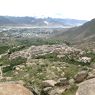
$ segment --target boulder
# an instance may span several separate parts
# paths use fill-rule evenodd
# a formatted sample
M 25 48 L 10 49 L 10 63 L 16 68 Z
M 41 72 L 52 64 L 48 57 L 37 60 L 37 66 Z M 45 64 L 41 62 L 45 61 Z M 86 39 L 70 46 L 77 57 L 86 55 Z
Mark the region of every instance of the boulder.
M 83 58 L 79 58 L 78 62 L 79 60 L 79 62 L 90 63 L 91 62 L 91 58 L 89 57 L 81 57 Z
M 56 81 L 52 80 L 46 80 L 42 82 L 42 87 L 45 87 L 43 88 L 48 87 L 54 87 L 56 83 Z
M 76 83 L 79 83 L 86 79 L 88 75 L 88 72 L 86 71 L 82 71 L 80 72 L 74 76 L 74 79 Z
M 50 91 L 54 88 L 50 87 L 45 87 L 47 88 L 43 88 L 41 91 L 41 94 L 39 95 L 49 95 Z
M 71 86 L 75 84 L 75 80 L 74 79 L 70 79 L 69 81 L 69 85 L 71 85 Z
M 91 68 L 95 69 L 95 63 L 91 64 L 90 63 Z
M 93 70 L 89 72 L 88 75 L 87 79 L 90 79 L 95 78 L 95 69 L 91 69 Z
M 65 92 L 67 88 L 65 87 L 52 87 L 54 88 L 50 87 L 47 87 L 43 89 L 41 93 L 41 95 L 61 95 Z
M 7 82 L 3 83 L 0 83 L 0 95 L 33 95 L 33 93 L 22 85 L 21 84 L 9 83 L 5 83 Z
M 80 84 L 78 89 L 76 93 L 76 95 L 95 95 L 95 78 L 88 80 L 85 81 Z
M 62 78 L 58 79 L 57 84 L 56 82 L 55 86 L 65 86 L 69 84 L 69 80 L 68 82 L 67 78 Z
M 48 95 L 62 95 L 67 89 L 68 88 L 62 87 L 55 87 L 54 89 L 50 91 Z

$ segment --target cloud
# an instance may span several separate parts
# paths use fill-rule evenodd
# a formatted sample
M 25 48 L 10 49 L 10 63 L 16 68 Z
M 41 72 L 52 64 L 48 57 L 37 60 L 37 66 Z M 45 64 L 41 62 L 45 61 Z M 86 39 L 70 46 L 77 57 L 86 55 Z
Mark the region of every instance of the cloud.
M 94 14 L 95 5 L 94 7 L 95 1 L 95 0 L 0 0 L 0 15 L 4 15 L 19 16 L 31 16 L 44 17 L 42 16 L 49 17 L 59 17 L 68 18 L 83 19 L 91 19 L 95 17 L 95 12 Z

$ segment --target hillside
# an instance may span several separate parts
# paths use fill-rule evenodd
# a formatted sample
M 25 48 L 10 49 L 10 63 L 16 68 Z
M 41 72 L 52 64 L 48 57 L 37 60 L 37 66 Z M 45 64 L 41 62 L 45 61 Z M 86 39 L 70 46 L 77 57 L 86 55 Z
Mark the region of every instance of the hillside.
M 78 42 L 85 41 L 83 42 L 88 41 L 94 41 L 95 39 L 95 19 L 91 19 L 93 20 L 89 21 L 81 26 L 72 28 L 64 32 L 60 35 L 59 34 L 59 38 L 62 38 L 71 42 Z
M 5 89 L 5 93 L 7 93 L 8 91 L 8 94 L 1 94 L 0 95 L 13 95 L 12 93 L 18 93 L 15 95 L 56 95 L 57 92 L 57 95 L 76 95 L 77 85 L 84 81 L 89 79 L 91 78 L 95 78 L 95 64 L 92 63 L 95 63 L 95 51 L 87 51 L 71 47 L 63 43 L 64 44 L 48 45 L 41 45 L 37 46 L 33 45 L 27 48 L 22 49 L 22 50 L 19 47 L 21 46 L 11 48 L 13 49 L 17 49 L 18 48 L 21 50 L 17 51 L 12 51 L 10 53 L 10 49 L 5 53 L 0 55 L 0 84 L 2 88 L 2 89 L 0 89 L 0 93 L 4 93 L 4 90 L 1 90 L 4 89 Z M 23 88 L 25 91 L 25 93 L 31 91 L 34 93 L 32 94 L 23 94 L 21 93 L 23 92 L 18 92 L 18 86 L 21 90 L 19 91 L 23 91 Z M 28 89 L 30 90 L 28 90 L 23 87 L 24 86 Z M 9 91 L 10 91 L 11 94 L 9 94 Z M 24 85 L 23 86 L 19 86 L 22 85 Z M 14 89 L 13 87 L 14 85 Z
M 86 22 L 85 20 L 81 20 L 71 19 L 67 19 L 53 18 L 48 18 L 50 17 L 46 18 L 42 18 L 28 17 L 20 17 L 6 16 L 0 16 L 0 25 L 25 25 L 40 26 L 53 26 L 54 28 L 54 26 L 58 27 L 59 25 L 59 27 L 66 26 L 74 26 L 82 24 Z
M 93 20 L 89 21 L 86 23 L 78 27 L 71 28 L 66 31 L 62 31 L 64 32 L 60 31 L 58 32 L 62 32 L 58 35 L 55 37 L 58 39 L 63 39 L 72 43 L 78 44 L 82 44 L 83 46 L 87 45 L 86 46 L 89 44 L 94 45 L 93 42 L 95 42 L 95 19 L 91 19 Z

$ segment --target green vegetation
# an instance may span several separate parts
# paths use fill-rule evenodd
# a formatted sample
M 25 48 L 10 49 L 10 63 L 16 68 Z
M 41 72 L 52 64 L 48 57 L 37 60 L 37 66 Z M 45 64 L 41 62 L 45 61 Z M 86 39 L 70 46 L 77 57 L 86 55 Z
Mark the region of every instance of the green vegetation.
M 9 57 L 8 55 L 4 55 L 4 56 L 0 58 L 0 65 L 3 66 L 4 64 L 4 66 L 9 64 L 9 60 L 10 62 Z
M 28 38 L 21 39 L 23 38 L 17 39 L 14 38 L 12 41 L 11 37 L 8 41 L 6 41 L 3 43 L 1 44 L 0 42 L 0 54 L 7 53 L 11 54 L 11 53 L 22 50 L 31 46 L 32 45 L 38 46 L 39 45 L 50 45 L 57 44 L 61 44 L 66 43 L 64 44 L 68 44 L 70 43 L 62 40 L 51 39 L 47 39 L 35 38 L 30 38 L 26 39 Z
M 69 79 L 74 77 L 79 71 L 80 69 L 77 65 L 71 64 L 69 65 L 68 66 L 65 70 L 64 68 L 65 76 L 65 77 Z
M 42 45 L 48 45 L 59 44 L 66 43 L 62 40 L 58 40 L 52 39 L 46 39 L 36 38 L 33 38 L 29 39 L 20 39 L 16 41 L 21 45 L 28 46 L 28 47 L 32 45 L 37 45 L 35 46 Z
M 8 54 L 10 54 L 14 52 L 19 51 L 26 48 L 24 47 L 26 46 L 21 45 L 23 46 L 14 47 L 9 49 Z
M 26 62 L 26 59 L 21 57 L 18 57 L 18 58 L 10 60 L 8 60 L 6 64 L 9 66 L 3 67 L 3 72 L 5 73 L 14 69 L 14 67 L 21 64 Z
M 76 95 L 76 91 L 78 87 L 77 86 L 73 86 L 62 95 Z
M 1 46 L 0 47 L 0 54 L 2 54 L 6 52 L 10 47 L 7 45 L 3 45 Z

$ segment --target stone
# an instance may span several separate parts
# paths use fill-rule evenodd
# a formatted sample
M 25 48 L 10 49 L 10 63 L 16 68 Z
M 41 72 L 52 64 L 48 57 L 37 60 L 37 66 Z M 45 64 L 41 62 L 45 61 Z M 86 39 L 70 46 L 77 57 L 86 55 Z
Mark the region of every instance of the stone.
M 62 78 L 58 79 L 57 84 L 56 82 L 55 86 L 65 86 L 69 84 L 68 80 L 66 79 L 68 78 Z
M 45 89 L 44 87 L 41 91 L 41 95 L 49 95 L 49 93 L 52 89 L 52 87 L 46 87 Z
M 90 63 L 91 68 L 95 69 L 95 63 L 91 64 Z
M 75 80 L 74 79 L 70 79 L 69 81 L 69 85 L 71 85 L 71 86 L 75 84 Z
M 65 76 L 65 72 L 62 72 L 61 75 L 63 78 Z
M 61 95 L 65 92 L 67 88 L 63 87 L 55 87 L 54 89 L 50 91 L 48 95 Z
M 67 88 L 65 87 L 52 87 L 54 88 L 50 87 L 48 87 L 44 88 L 41 92 L 41 95 L 61 95 L 65 92 Z
M 95 95 L 95 78 L 88 80 L 85 81 L 80 84 L 78 89 L 76 93 L 76 95 Z
M 90 63 L 91 62 L 91 58 L 89 57 L 81 57 L 83 58 L 79 58 L 78 62 L 79 60 L 79 62 Z
M 88 72 L 86 71 L 80 71 L 79 73 L 74 76 L 74 79 L 76 83 L 79 83 L 86 79 L 88 75 Z
M 95 78 L 95 69 L 94 69 L 88 73 L 88 75 L 87 79 L 90 79 Z
M 33 93 L 22 85 L 13 83 L 8 83 L 4 82 L 6 83 L 0 83 L 0 95 L 33 95 Z
M 66 56 L 64 55 L 57 55 L 58 58 L 64 58 Z
M 46 80 L 42 82 L 42 87 L 45 87 L 43 88 L 48 87 L 54 87 L 56 83 L 56 81 L 52 80 Z

